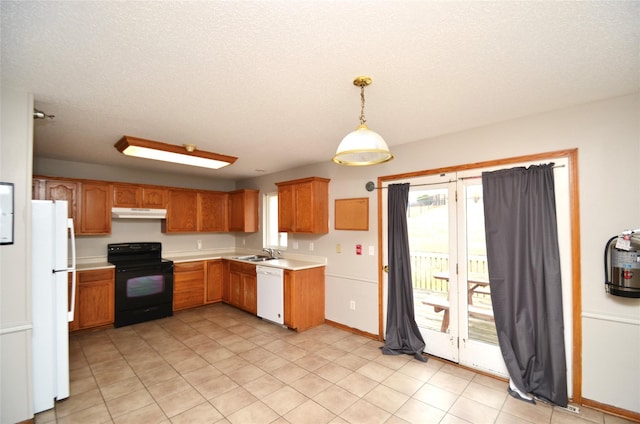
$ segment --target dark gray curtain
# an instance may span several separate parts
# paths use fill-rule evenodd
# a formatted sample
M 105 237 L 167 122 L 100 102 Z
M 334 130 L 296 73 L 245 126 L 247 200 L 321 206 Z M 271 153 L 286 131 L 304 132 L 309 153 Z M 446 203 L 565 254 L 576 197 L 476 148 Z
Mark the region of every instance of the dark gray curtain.
M 414 355 L 416 359 L 426 362 L 426 358 L 422 356 L 425 344 L 415 320 L 408 233 L 407 228 L 407 214 L 409 183 L 403 184 L 393 184 L 388 186 L 388 259 L 389 263 L 387 319 L 385 344 L 382 348 L 382 352 L 389 355 L 408 354 Z
M 561 280 L 555 207 L 553 164 L 523 167 L 482 173 L 488 267 L 495 321 L 500 347 L 513 384 L 522 392 L 531 394 L 561 406 L 567 406 L 567 388 Z

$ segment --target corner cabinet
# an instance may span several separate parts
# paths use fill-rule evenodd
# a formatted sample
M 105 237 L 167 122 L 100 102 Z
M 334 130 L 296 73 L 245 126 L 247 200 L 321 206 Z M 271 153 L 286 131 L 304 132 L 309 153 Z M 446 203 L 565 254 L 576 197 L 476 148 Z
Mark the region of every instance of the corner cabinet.
M 107 235 L 111 233 L 111 185 L 106 182 L 83 180 L 66 180 L 33 176 L 32 199 L 51 200 L 64 200 L 68 202 L 68 217 L 74 219 L 74 228 L 76 235 Z
M 229 205 L 232 204 L 231 195 L 225 192 L 211 191 L 202 191 L 186 189 L 170 189 L 168 196 L 167 218 L 163 223 L 163 232 L 171 233 L 214 232 L 241 231 L 237 229 L 230 229 L 230 217 L 232 211 Z M 242 226 L 245 222 L 241 221 L 245 215 L 244 210 L 238 212 L 239 221 L 238 226 Z M 257 227 L 257 201 L 254 213 Z M 233 205 L 241 204 L 234 200 Z
M 328 191 L 329 179 L 317 177 L 310 177 L 302 179 L 276 183 L 278 190 L 278 226 L 280 232 L 295 233 L 324 234 L 328 233 L 328 208 L 329 196 Z
M 297 331 L 302 331 L 323 324 L 325 320 L 325 266 L 295 271 L 285 269 L 284 276 L 284 324 L 288 327 Z
M 34 176 L 33 181 L 33 185 L 32 198 L 38 200 L 64 200 L 68 202 L 68 218 L 74 219 L 74 229 L 77 235 L 80 231 L 79 220 L 79 200 L 80 194 L 79 183 L 75 181 L 51 179 L 49 178 L 46 179 Z
M 228 231 L 235 232 L 257 232 L 259 227 L 258 224 L 259 190 L 242 189 L 228 193 Z

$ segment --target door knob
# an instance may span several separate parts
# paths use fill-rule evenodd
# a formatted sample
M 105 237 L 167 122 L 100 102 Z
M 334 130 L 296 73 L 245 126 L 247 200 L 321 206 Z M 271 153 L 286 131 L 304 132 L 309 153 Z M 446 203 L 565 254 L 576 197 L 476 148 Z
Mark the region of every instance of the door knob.
M 390 272 L 389 271 L 389 267 L 390 266 L 386 265 L 383 267 L 383 271 L 386 273 Z

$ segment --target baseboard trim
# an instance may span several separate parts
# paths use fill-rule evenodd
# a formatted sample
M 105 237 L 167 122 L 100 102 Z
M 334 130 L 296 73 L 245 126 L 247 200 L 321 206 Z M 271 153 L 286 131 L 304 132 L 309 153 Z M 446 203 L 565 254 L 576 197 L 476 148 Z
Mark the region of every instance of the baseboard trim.
M 614 415 L 618 416 L 625 419 L 640 423 L 640 413 L 616 407 L 606 404 L 582 397 L 582 405 Z
M 325 324 L 349 332 L 378 341 L 382 341 L 382 338 L 375 334 L 370 333 L 351 327 L 345 325 L 340 323 L 325 319 Z

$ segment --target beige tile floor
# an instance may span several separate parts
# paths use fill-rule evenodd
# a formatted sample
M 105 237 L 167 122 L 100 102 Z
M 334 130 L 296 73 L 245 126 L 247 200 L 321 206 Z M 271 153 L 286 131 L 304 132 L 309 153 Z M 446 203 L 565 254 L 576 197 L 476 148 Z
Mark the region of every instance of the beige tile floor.
M 225 305 L 217 304 L 175 314 L 169 318 L 116 329 L 108 329 L 70 336 L 71 397 L 56 404 L 55 408 L 36 415 L 36 423 L 272 423 L 502 423 L 628 423 L 628 421 L 583 407 L 579 415 L 543 404 L 532 405 L 512 398 L 506 393 L 506 383 L 432 358 L 425 364 L 406 355 L 392 356 L 381 355 L 379 342 L 325 325 L 298 334 Z

